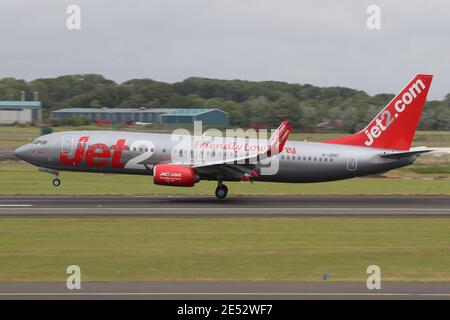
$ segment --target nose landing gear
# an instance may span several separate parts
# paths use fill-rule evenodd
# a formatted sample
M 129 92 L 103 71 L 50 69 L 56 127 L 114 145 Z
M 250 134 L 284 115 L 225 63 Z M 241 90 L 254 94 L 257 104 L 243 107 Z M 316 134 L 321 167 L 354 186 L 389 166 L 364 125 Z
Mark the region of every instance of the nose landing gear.
M 218 185 L 215 191 L 215 194 L 217 198 L 221 199 L 225 199 L 228 193 L 228 187 L 221 182 L 223 181 L 219 181 Z
M 61 182 L 61 180 L 59 178 L 59 174 L 57 171 L 55 179 L 54 178 L 52 182 L 53 186 L 57 187 L 60 186 Z

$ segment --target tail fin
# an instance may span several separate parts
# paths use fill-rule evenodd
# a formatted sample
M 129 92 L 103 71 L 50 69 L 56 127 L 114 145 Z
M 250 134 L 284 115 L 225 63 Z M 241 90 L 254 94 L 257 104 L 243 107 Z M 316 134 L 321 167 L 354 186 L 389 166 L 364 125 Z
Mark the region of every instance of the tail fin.
M 398 93 L 374 119 L 370 123 L 365 129 L 355 134 L 337 139 L 322 141 L 326 143 L 351 145 L 400 150 L 409 150 L 412 143 L 432 79 L 432 75 L 417 74 L 399 94 Z

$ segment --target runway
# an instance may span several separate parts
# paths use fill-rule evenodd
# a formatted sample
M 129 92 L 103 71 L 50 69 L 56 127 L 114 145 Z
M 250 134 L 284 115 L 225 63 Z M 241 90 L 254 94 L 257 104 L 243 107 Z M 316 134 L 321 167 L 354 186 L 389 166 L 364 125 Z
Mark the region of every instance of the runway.
M 450 284 L 422 283 L 381 283 L 381 289 L 368 290 L 365 282 L 357 283 L 324 282 L 299 283 L 275 282 L 130 282 L 124 283 L 118 282 L 102 283 L 82 282 L 80 290 L 68 290 L 65 283 L 46 283 L 40 282 L 22 283 L 0 282 L 0 299 L 122 299 L 148 299 L 159 300 L 163 299 L 198 300 L 230 299 L 237 300 L 243 299 L 260 300 L 295 299 L 428 299 L 450 299 Z
M 0 217 L 35 217 L 100 218 L 123 217 L 156 218 L 167 217 L 190 218 L 209 217 L 232 218 L 305 217 L 380 217 L 384 218 L 403 217 L 441 217 L 450 218 L 450 196 L 444 196 L 239 196 L 231 197 L 225 200 L 219 200 L 214 197 L 194 196 L 145 196 L 141 197 L 127 196 L 24 196 L 10 197 L 2 196 L 0 200 Z
M 19 196 L 15 197 L 0 197 L 0 218 L 109 218 L 114 217 L 125 218 L 232 218 L 265 218 L 288 217 L 298 218 L 321 217 L 352 218 L 350 217 L 379 218 L 437 217 L 450 218 L 450 197 L 440 196 L 258 196 L 235 196 L 222 201 L 212 197 L 185 196 L 179 197 L 159 197 L 147 196 L 143 197 L 121 196 L 68 196 L 60 197 L 38 196 L 29 197 Z M 185 300 L 212 299 L 242 299 L 264 300 L 287 299 L 450 299 L 450 284 L 428 283 L 394 283 L 382 282 L 382 290 L 368 290 L 365 282 L 355 283 L 344 283 L 325 280 L 320 282 L 301 283 L 285 282 L 117 282 L 102 283 L 82 282 L 82 290 L 68 290 L 65 283 L 21 282 L 0 282 L 0 299 L 165 299 Z

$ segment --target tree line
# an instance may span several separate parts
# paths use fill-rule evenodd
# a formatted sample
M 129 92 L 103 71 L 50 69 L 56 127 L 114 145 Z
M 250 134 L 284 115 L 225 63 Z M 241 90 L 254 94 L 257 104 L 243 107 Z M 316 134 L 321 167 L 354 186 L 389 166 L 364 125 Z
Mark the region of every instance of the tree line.
M 19 100 L 21 91 L 25 91 L 30 100 L 34 92 L 38 92 L 44 108 L 44 116 L 48 117 L 52 110 L 69 107 L 147 108 L 219 108 L 229 113 L 231 126 L 245 127 L 265 125 L 273 128 L 284 119 L 288 119 L 296 129 L 306 132 L 329 130 L 344 132 L 354 132 L 363 128 L 394 95 L 390 94 L 380 94 L 372 96 L 363 91 L 342 87 L 318 87 L 308 84 L 296 84 L 273 81 L 222 80 L 192 77 L 180 82 L 171 84 L 150 79 L 134 79 L 121 83 L 117 83 L 97 74 L 84 74 L 80 75 L 67 75 L 55 78 L 45 78 L 28 81 L 12 78 L 0 78 L 0 100 Z M 419 126 L 419 130 L 450 130 L 450 93 L 443 101 L 427 101 Z

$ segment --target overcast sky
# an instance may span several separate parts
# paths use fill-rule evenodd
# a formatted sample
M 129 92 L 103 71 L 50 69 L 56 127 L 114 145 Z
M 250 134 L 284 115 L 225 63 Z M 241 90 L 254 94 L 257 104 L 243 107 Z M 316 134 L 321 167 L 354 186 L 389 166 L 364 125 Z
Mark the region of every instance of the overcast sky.
M 274 80 L 322 86 L 344 86 L 360 89 L 372 94 L 399 91 L 415 73 L 430 73 L 435 75 L 429 95 L 431 99 L 442 99 L 450 90 L 450 0 L 412 0 L 408 1 L 392 0 L 303 1 L 297 0 L 120 0 L 0 0 L 0 77 L 14 77 L 30 80 L 42 77 L 53 77 L 67 74 L 98 73 L 119 82 L 134 78 L 150 78 L 161 81 L 176 82 L 192 76 L 227 79 Z M 66 9 L 71 3 L 81 7 L 81 30 L 68 30 Z M 372 3 L 381 8 L 381 30 L 368 30 L 366 9 Z

